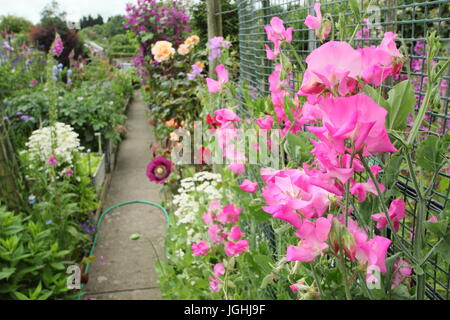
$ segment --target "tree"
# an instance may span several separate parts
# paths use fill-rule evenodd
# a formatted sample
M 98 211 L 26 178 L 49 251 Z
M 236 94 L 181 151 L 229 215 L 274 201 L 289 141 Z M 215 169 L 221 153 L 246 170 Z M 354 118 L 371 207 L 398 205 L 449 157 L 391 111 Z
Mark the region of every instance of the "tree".
M 112 37 L 119 34 L 126 34 L 127 31 L 124 29 L 125 17 L 122 15 L 117 15 L 109 18 L 105 26 L 106 35 L 111 38 Z
M 51 25 L 56 26 L 60 29 L 65 28 L 63 27 L 67 28 L 66 23 L 66 16 L 67 16 L 66 12 L 61 9 L 59 4 L 56 0 L 52 0 L 52 2 L 46 5 L 42 11 L 41 12 L 41 16 L 40 25 L 45 26 Z
M 28 32 L 32 25 L 32 23 L 28 20 L 24 18 L 10 15 L 6 16 L 4 16 L 0 17 L 0 31 L 2 32 L 19 34 L 17 33 L 24 33 Z

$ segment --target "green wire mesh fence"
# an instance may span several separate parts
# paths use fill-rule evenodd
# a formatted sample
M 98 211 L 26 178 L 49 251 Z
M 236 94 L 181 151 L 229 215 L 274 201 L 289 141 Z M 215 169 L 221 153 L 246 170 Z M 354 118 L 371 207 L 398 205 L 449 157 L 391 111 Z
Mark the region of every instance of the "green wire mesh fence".
M 404 65 L 401 75 L 388 81 L 384 88 L 388 89 L 398 82 L 407 78 L 412 80 L 417 100 L 416 111 L 422 101 L 427 84 L 427 79 L 425 67 L 426 37 L 428 31 L 436 30 L 442 44 L 441 56 L 435 60 L 448 60 L 450 55 L 450 0 L 423 1 L 401 0 L 356 0 L 359 9 L 368 18 L 357 26 L 354 21 L 349 0 L 330 1 L 300 0 L 238 0 L 240 61 L 240 81 L 247 84 L 255 94 L 269 95 L 267 78 L 273 71 L 273 62 L 266 58 L 264 44 L 269 44 L 263 27 L 269 24 L 272 17 L 277 16 L 284 20 L 286 26 L 294 27 L 293 45 L 299 55 L 305 57 L 320 44 L 314 33 L 303 24 L 308 13 L 314 15 L 313 7 L 315 2 L 320 2 L 322 6 L 322 14 L 328 14 L 335 24 L 340 18 L 344 19 L 347 30 L 346 34 L 349 41 L 354 30 L 358 28 L 352 44 L 356 47 L 378 45 L 383 37 L 384 32 L 391 31 L 398 34 L 398 44 L 405 55 L 409 57 L 409 63 Z M 442 77 L 440 91 L 440 103 L 436 104 L 427 113 L 425 122 L 421 129 L 423 134 L 444 135 L 450 126 L 449 104 L 450 100 L 450 71 Z M 426 275 L 426 294 L 431 299 L 448 299 L 450 287 L 450 265 L 436 254 L 426 264 L 424 268 Z M 399 232 L 406 246 L 412 246 L 416 212 L 416 193 L 409 178 L 401 174 L 398 179 L 397 187 L 404 194 L 404 199 L 408 204 L 411 221 L 403 225 Z M 447 171 L 440 173 L 435 183 L 431 197 L 427 201 L 427 219 L 433 215 L 439 214 L 448 206 L 450 195 L 450 176 Z M 265 232 L 273 233 L 273 229 L 263 226 Z M 273 235 L 268 234 L 269 239 L 274 239 Z M 430 248 L 434 244 L 426 243 Z

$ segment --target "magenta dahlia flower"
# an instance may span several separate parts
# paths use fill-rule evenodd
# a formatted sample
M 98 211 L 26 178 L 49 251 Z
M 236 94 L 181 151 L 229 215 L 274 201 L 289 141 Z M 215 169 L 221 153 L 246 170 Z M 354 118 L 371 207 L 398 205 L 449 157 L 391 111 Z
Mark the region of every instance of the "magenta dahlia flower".
M 150 162 L 147 167 L 146 174 L 149 180 L 156 183 L 161 184 L 163 184 L 167 178 L 168 178 L 171 173 L 172 169 L 172 162 L 171 162 L 164 157 L 157 157 Z

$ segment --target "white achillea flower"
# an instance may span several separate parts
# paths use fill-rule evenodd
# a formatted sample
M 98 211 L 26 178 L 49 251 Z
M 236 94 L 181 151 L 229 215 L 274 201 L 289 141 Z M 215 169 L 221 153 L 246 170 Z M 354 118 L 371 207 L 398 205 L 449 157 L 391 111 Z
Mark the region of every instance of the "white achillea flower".
M 175 196 L 173 202 L 177 206 L 177 210 L 173 213 L 176 217 L 176 225 L 180 227 L 183 226 L 186 231 L 187 237 L 186 241 L 189 244 L 202 240 L 202 233 L 198 231 L 203 231 L 206 227 L 201 219 L 203 213 L 201 207 L 213 200 L 221 200 L 222 198 L 221 192 L 217 188 L 218 182 L 221 182 L 221 175 L 207 172 L 198 172 L 193 177 L 184 179 L 181 182 L 181 186 L 178 190 L 179 194 Z

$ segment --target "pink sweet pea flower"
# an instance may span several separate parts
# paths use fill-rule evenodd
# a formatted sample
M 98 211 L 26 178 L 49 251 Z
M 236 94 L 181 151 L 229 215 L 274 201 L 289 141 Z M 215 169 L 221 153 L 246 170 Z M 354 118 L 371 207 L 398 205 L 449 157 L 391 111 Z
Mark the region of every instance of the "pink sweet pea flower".
M 406 215 L 405 214 L 405 202 L 400 199 L 396 199 L 391 202 L 388 213 L 392 223 L 393 221 L 395 231 L 398 232 L 399 228 L 399 224 L 400 220 L 404 219 Z M 379 213 L 371 215 L 372 219 L 377 222 L 376 229 L 383 229 L 388 225 L 388 221 L 385 213 Z
M 438 220 L 436 216 L 433 216 L 431 217 L 426 221 L 431 222 L 438 222 Z
M 226 167 L 235 173 L 235 174 L 239 175 L 244 173 L 245 171 L 245 165 L 242 163 L 233 163 L 227 166 L 229 167 Z
M 234 204 L 231 204 L 224 207 L 221 212 L 217 215 L 216 220 L 224 225 L 230 223 L 236 223 L 239 221 L 239 217 L 242 210 L 243 209 L 236 207 L 235 209 Z
M 223 275 L 225 274 L 225 269 L 223 265 L 224 264 L 219 263 L 214 266 L 214 273 L 217 278 L 218 278 Z
M 229 109 L 219 109 L 214 112 L 216 116 L 215 120 L 219 123 L 220 123 L 222 127 L 230 122 L 237 122 L 241 121 L 240 117 L 238 117 L 234 111 Z
M 305 239 L 299 242 L 298 246 L 288 246 L 286 255 L 287 261 L 298 261 L 309 262 L 314 261 L 316 257 L 320 255 L 328 246 L 325 242 L 328 238 L 329 233 L 331 229 L 331 215 L 327 218 L 318 218 L 315 223 L 314 223 L 309 220 L 305 220 L 302 226 L 296 233 L 298 237 Z
M 362 71 L 361 54 L 346 42 L 330 41 L 311 52 L 305 60 L 308 66 L 304 74 L 302 85 L 298 94 L 304 96 L 315 95 L 322 92 L 326 88 L 333 92 L 337 92 L 340 96 L 344 96 L 357 90 L 357 80 Z
M 364 183 L 353 183 L 351 189 L 350 188 L 350 193 L 357 196 L 359 202 L 364 202 L 366 199 L 367 193 L 369 192 L 375 195 L 378 195 L 375 185 L 371 179 L 369 178 L 368 182 Z M 381 167 L 375 165 L 370 168 L 375 177 L 376 177 L 378 173 L 381 169 Z M 380 188 L 380 191 L 383 192 L 385 191 L 385 186 L 380 183 L 378 183 Z
M 225 252 L 228 257 L 230 257 L 235 256 L 247 251 L 249 248 L 249 244 L 248 240 L 241 240 L 236 242 L 228 241 L 225 247 Z
M 243 234 L 243 233 L 239 227 L 240 226 L 233 226 L 228 237 L 231 240 L 236 241 L 240 240 Z
M 257 183 L 255 183 L 247 179 L 245 179 L 240 186 L 240 189 L 246 192 L 251 193 L 255 193 L 258 188 L 258 187 Z
M 207 85 L 209 93 L 216 93 L 220 92 L 224 84 L 226 84 L 229 80 L 228 72 L 225 67 L 224 65 L 219 65 L 215 68 L 218 78 L 218 80 L 214 80 L 210 78 L 206 78 Z
M 323 127 L 308 127 L 309 131 L 314 133 L 321 141 L 333 145 L 338 153 L 344 153 L 345 149 L 345 140 L 350 139 L 353 143 L 355 151 L 363 150 L 363 155 L 367 156 L 376 152 L 397 152 L 397 150 L 392 144 L 389 138 L 385 125 L 387 110 L 377 104 L 369 97 L 363 94 L 358 94 L 353 96 L 330 98 L 322 100 L 318 103 L 323 113 Z
M 309 15 L 305 19 L 304 23 L 309 29 L 316 30 L 316 36 L 323 41 L 327 39 L 332 27 L 331 23 L 327 20 L 324 20 L 321 13 L 321 4 L 317 2 L 314 6 L 314 10 L 316 14 L 317 17 L 316 17 Z
M 223 230 L 222 226 L 215 224 L 213 224 L 209 226 L 208 230 L 208 234 L 210 238 L 210 240 L 214 243 L 221 243 L 225 240 L 225 236 L 224 235 L 221 231 Z
M 218 279 L 215 278 L 211 276 L 208 278 L 210 279 L 209 286 L 210 284 L 210 288 L 213 293 L 216 293 L 220 291 L 220 285 Z
M 393 268 L 392 283 L 391 288 L 394 289 L 406 278 L 411 276 L 412 274 L 412 268 L 410 267 L 409 266 L 408 262 L 399 258 L 396 263 L 395 263 Z
M 256 122 L 261 129 L 266 130 L 272 130 L 273 120 L 270 116 L 269 118 L 258 118 L 256 121 Z
M 293 29 L 292 27 L 285 29 L 283 22 L 279 17 L 273 17 L 270 22 L 270 26 L 265 26 L 264 28 L 266 32 L 268 40 L 274 44 L 274 50 L 270 49 L 269 45 L 265 45 L 267 57 L 269 60 L 273 60 L 277 57 L 281 50 L 281 41 L 285 40 L 288 42 L 292 42 L 292 37 Z
M 207 251 L 210 249 L 208 244 L 205 240 L 200 241 L 200 242 L 192 244 L 191 248 L 193 252 L 193 255 L 201 255 L 208 256 Z
M 374 268 L 372 267 L 378 268 L 380 272 L 384 273 L 387 271 L 385 262 L 387 251 L 391 243 L 391 240 L 380 236 L 376 236 L 365 243 L 365 241 L 358 242 L 357 240 L 356 258 L 362 265 L 367 264 L 369 267 Z

